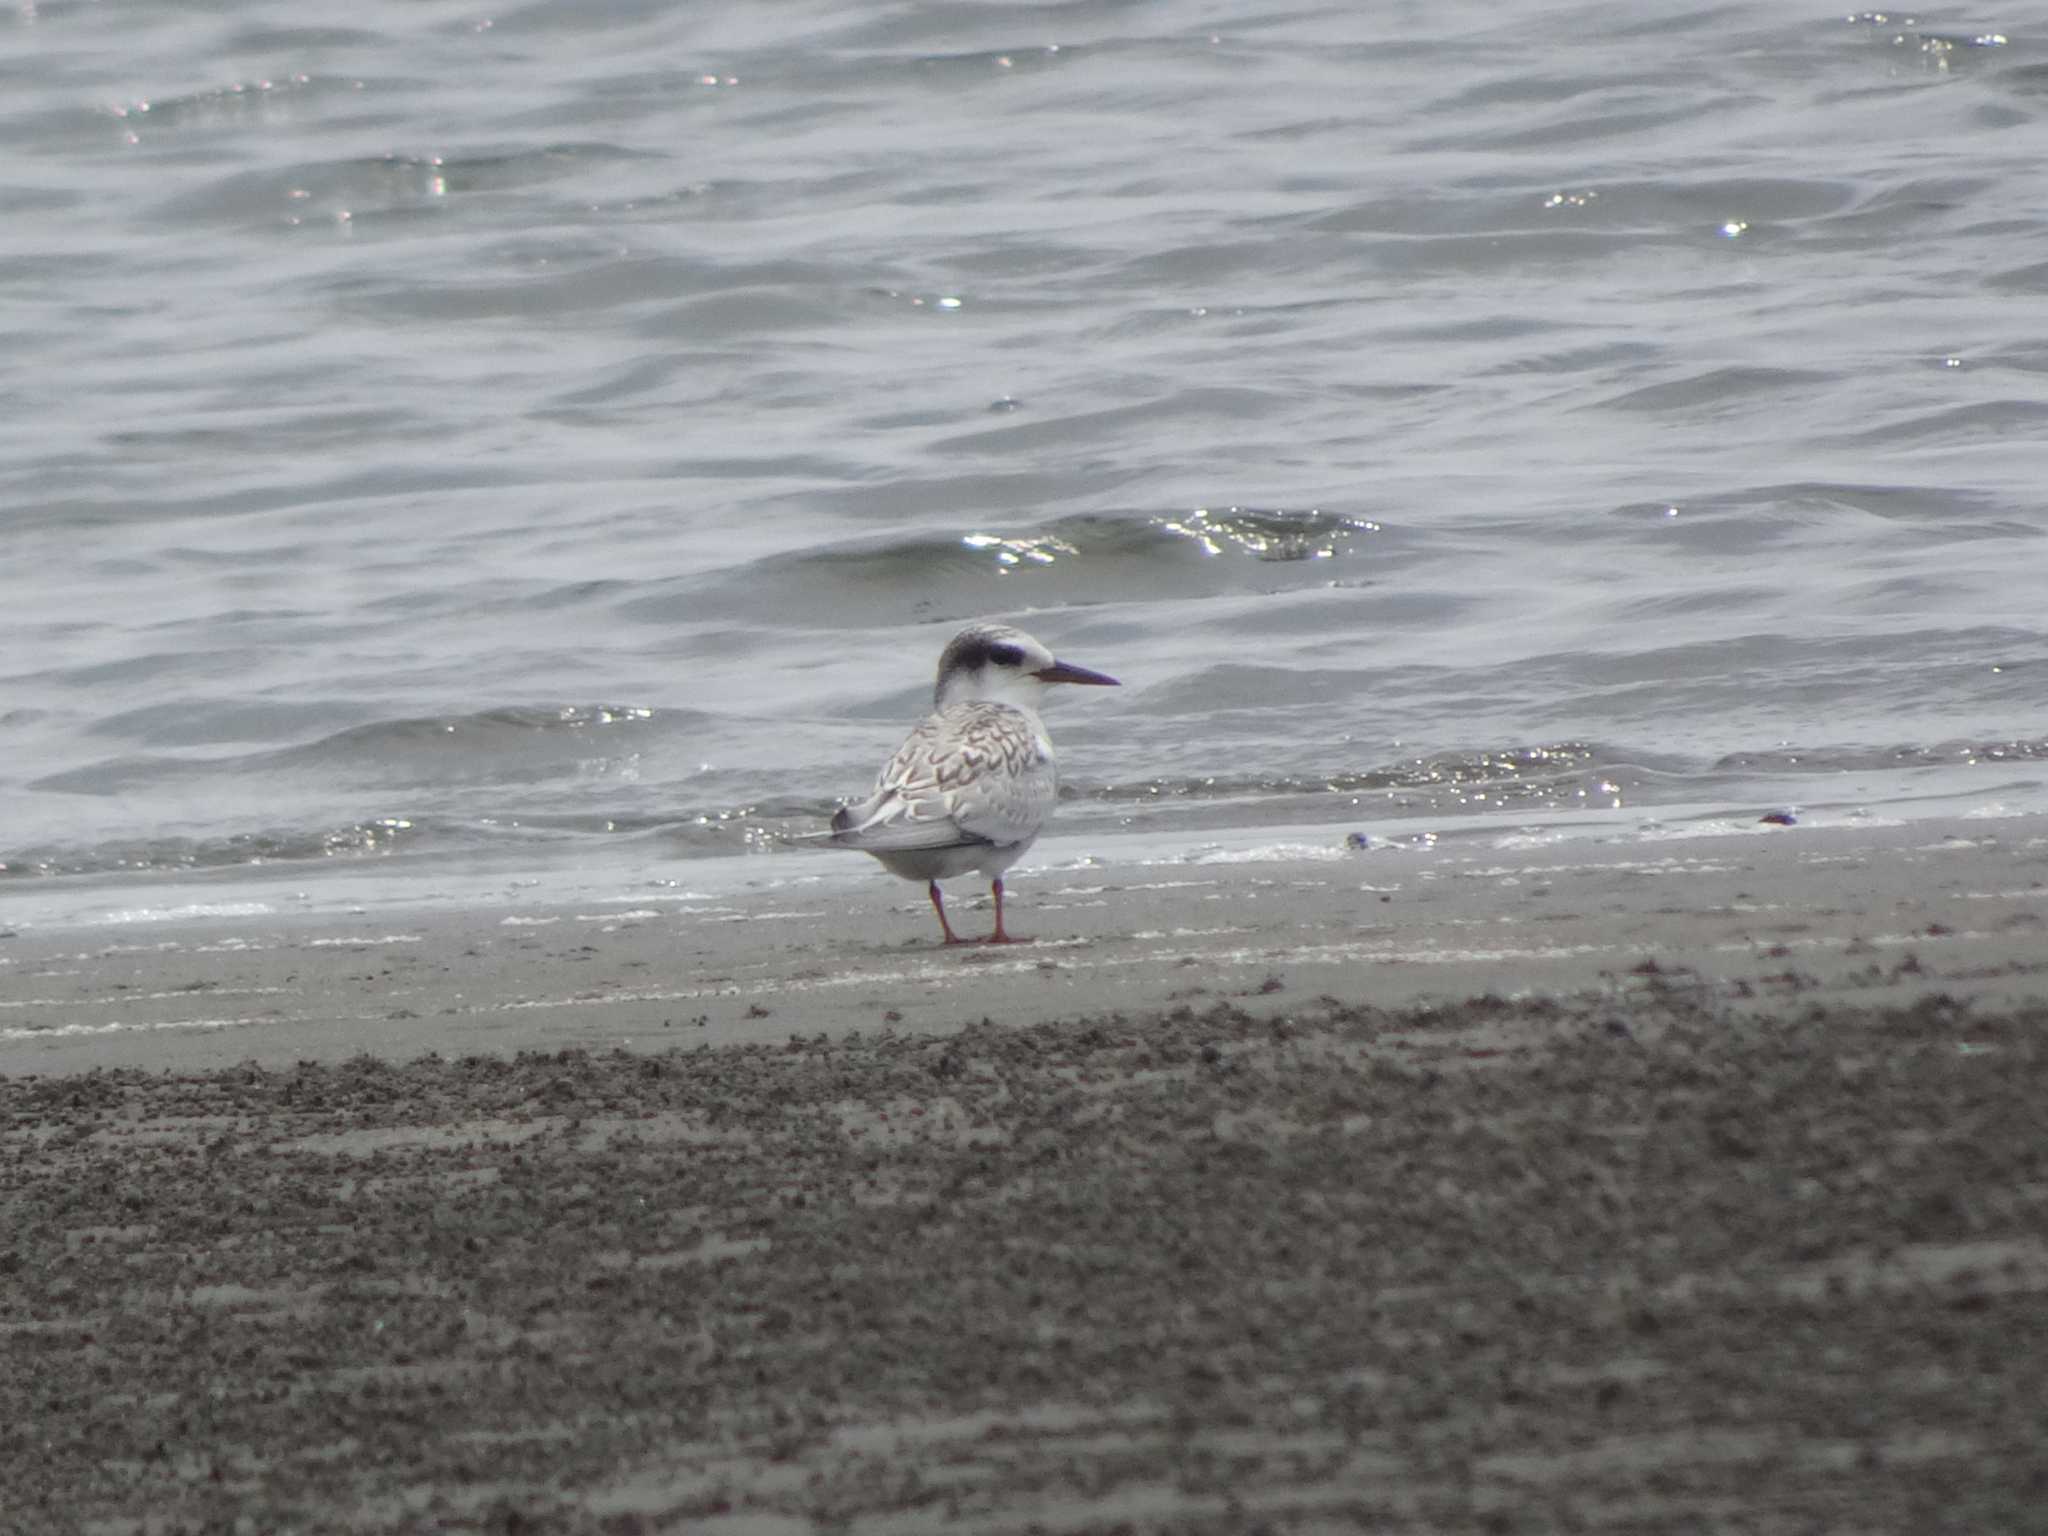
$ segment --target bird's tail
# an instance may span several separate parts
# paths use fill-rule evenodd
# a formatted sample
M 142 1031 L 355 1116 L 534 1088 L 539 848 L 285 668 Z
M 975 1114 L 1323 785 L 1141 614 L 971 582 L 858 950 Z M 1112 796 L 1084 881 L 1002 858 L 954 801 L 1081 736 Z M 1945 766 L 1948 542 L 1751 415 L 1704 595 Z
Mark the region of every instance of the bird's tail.
M 842 806 L 834 813 L 828 830 L 805 832 L 787 832 L 780 834 L 780 840 L 785 842 L 836 841 L 854 824 L 849 807 Z

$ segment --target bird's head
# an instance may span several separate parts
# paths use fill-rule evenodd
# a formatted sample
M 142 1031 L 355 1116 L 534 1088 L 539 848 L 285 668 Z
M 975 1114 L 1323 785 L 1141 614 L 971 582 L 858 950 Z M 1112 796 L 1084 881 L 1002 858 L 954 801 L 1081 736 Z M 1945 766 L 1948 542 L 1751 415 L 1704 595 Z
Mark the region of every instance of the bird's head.
M 979 623 L 964 629 L 949 643 L 940 659 L 935 690 L 935 708 L 966 701 L 987 700 L 1037 710 L 1047 687 L 1061 683 L 1118 686 L 1116 678 L 1058 660 L 1047 647 L 1028 634 L 1003 624 Z

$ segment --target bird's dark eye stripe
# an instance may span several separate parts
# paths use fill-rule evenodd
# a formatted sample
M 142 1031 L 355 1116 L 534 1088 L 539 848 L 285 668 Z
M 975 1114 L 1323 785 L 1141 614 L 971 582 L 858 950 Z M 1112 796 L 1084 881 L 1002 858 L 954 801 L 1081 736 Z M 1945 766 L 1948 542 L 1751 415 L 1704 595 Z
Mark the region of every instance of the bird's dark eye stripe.
M 989 659 L 993 664 L 1001 666 L 1018 666 L 1024 661 L 1024 654 L 1020 647 L 1009 644 L 998 644 L 990 647 L 988 653 Z

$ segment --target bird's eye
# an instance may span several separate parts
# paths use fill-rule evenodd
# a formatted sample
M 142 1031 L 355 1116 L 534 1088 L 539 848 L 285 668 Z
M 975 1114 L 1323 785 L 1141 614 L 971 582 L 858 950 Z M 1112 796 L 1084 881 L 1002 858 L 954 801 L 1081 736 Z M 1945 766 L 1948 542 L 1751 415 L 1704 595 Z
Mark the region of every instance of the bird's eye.
M 988 655 L 991 663 L 998 666 L 1009 667 L 1021 666 L 1025 656 L 1018 646 L 1007 644 L 997 644 L 989 649 Z

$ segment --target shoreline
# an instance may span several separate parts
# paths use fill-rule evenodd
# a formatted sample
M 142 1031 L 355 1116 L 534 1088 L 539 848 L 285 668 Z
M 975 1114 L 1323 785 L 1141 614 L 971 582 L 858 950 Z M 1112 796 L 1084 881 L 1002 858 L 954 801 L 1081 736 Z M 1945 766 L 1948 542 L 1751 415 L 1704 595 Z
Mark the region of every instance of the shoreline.
M 152 928 L 145 943 L 30 933 L 6 941 L 4 1027 L 48 1017 L 151 1026 L 0 1045 L 0 1182 L 13 1231 L 0 1280 L 0 1458 L 16 1481 L 0 1529 L 152 1533 L 225 1522 L 304 1531 L 878 1532 L 1694 1529 L 1735 1519 L 1783 1529 L 2021 1529 L 2048 1490 L 2048 1418 L 2031 1364 L 2048 1348 L 2048 837 L 2007 824 L 1731 839 L 1588 860 L 1585 848 L 1118 872 L 1041 874 L 1015 912 L 1044 942 L 999 952 L 932 948 L 920 891 L 883 880 L 815 916 L 761 891 L 733 918 L 541 910 Z
M 651 1050 L 875 1030 L 942 1032 L 983 1017 L 1022 1022 L 1171 1007 L 1192 999 L 1272 994 L 1287 1002 L 1322 995 L 1389 1006 L 1482 996 L 1573 998 L 1626 992 L 1645 963 L 1735 994 L 1825 989 L 1830 999 L 1889 1002 L 1937 989 L 2008 1004 L 2048 992 L 2048 816 L 1516 847 L 1512 838 L 1359 851 L 1251 847 L 1204 862 L 1041 868 L 1012 883 L 1014 927 L 1035 942 L 996 949 L 939 946 L 921 888 L 840 859 L 674 894 L 635 890 L 556 903 L 540 888 L 511 901 L 340 912 L 233 914 L 106 926 L 22 929 L 0 940 L 0 1076 L 75 1072 L 113 1065 L 196 1071 L 236 1064 L 576 1048 Z M 961 881 L 953 899 L 963 934 L 986 931 L 988 902 Z

